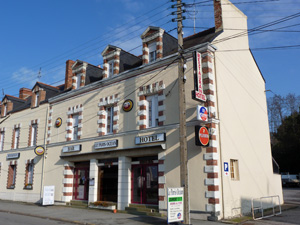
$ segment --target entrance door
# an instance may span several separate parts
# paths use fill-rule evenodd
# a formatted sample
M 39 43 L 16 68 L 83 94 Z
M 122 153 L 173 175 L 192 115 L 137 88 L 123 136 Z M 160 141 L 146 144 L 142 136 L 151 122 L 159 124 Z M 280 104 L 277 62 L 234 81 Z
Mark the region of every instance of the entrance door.
M 100 201 L 104 201 L 117 202 L 118 188 L 118 166 L 110 166 L 108 167 L 103 167 L 100 169 L 99 170 L 99 180 L 100 186 L 99 184 L 100 190 Z
M 158 204 L 158 165 L 156 164 L 147 164 L 143 165 L 133 165 L 132 168 L 132 203 L 145 204 Z
M 75 168 L 74 181 L 74 192 L 73 192 L 75 201 L 76 200 L 88 200 L 88 196 L 89 182 L 88 177 L 89 179 L 89 168 Z

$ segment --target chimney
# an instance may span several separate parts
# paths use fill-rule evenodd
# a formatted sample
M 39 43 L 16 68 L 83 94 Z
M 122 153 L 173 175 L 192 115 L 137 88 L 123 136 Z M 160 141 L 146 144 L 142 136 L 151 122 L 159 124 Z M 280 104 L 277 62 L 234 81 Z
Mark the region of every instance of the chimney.
M 71 60 L 67 60 L 66 63 L 65 81 L 65 90 L 68 89 L 72 87 L 72 77 L 73 75 L 72 71 L 72 67 L 75 62 Z
M 223 24 L 222 11 L 221 0 L 214 0 L 214 9 L 215 25 L 215 32 L 217 32 L 223 30 Z
M 19 98 L 20 98 L 24 100 L 31 96 L 32 95 L 32 91 L 30 89 L 26 88 L 21 88 L 19 91 Z

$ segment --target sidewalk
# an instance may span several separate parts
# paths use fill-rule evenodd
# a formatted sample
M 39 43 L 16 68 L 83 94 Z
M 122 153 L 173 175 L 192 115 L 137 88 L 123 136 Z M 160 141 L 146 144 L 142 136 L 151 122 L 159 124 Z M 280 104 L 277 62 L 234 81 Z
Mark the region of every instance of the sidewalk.
M 128 214 L 118 213 L 115 214 L 109 211 L 98 210 L 92 209 L 80 209 L 63 206 L 43 206 L 27 203 L 7 201 L 0 200 L 0 212 L 5 212 L 13 214 L 25 215 L 30 216 L 47 219 L 85 225 L 112 225 L 119 224 L 142 225 L 148 225 L 167 224 L 166 218 L 159 218 L 144 216 L 140 216 Z M 216 222 L 197 220 L 193 220 L 190 222 L 194 225 L 214 225 L 223 224 L 220 222 Z

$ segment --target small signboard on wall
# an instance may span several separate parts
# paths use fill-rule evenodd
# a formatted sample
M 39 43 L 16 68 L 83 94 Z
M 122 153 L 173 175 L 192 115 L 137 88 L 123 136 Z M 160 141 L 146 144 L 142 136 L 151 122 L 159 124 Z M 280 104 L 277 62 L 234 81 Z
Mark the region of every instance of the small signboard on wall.
M 224 162 L 224 174 L 225 176 L 229 176 L 229 167 L 228 162 Z
M 183 208 L 184 202 L 183 203 L 184 194 L 184 189 L 182 188 L 168 188 L 168 210 L 167 208 L 168 214 L 168 223 L 184 221 L 183 215 L 183 211 L 184 207 Z
M 43 198 L 43 202 L 42 205 L 54 205 L 54 198 L 55 190 L 55 186 L 44 186 Z

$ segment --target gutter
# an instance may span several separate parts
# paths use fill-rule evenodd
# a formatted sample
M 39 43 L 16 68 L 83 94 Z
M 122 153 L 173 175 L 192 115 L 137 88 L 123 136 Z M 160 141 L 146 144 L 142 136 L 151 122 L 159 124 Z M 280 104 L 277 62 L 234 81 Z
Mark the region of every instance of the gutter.
M 1 122 L 0 120 L 0 124 L 1 124 L 10 117 L 11 114 L 8 114 Z

